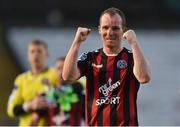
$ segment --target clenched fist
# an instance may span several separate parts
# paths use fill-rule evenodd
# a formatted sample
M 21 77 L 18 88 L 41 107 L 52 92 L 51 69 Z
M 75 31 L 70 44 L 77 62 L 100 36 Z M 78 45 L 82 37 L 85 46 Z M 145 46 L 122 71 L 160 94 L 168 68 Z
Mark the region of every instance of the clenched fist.
M 126 31 L 123 35 L 123 37 L 127 40 L 130 45 L 137 42 L 136 35 L 134 31 L 135 30 L 130 30 Z
M 79 43 L 83 42 L 84 41 L 85 41 L 91 30 L 91 29 L 86 28 L 78 27 L 78 29 L 75 36 L 74 42 Z

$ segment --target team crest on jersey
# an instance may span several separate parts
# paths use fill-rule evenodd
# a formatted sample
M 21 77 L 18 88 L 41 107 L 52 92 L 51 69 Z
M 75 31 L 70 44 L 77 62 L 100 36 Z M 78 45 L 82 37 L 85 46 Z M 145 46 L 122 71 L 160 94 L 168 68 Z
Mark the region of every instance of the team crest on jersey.
M 87 59 L 87 52 L 83 53 L 82 53 L 78 59 L 78 61 L 83 61 Z
M 43 78 L 42 80 L 42 84 L 47 85 L 48 87 L 49 83 L 49 80 L 47 78 Z
M 119 60 L 117 63 L 117 68 L 121 69 L 126 68 L 127 68 L 128 64 L 127 64 L 126 60 Z

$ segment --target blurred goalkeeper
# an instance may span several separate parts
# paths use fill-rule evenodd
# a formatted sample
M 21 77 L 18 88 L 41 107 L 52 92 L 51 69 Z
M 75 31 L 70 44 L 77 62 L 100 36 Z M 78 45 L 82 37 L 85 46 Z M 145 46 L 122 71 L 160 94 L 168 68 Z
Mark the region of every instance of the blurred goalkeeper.
M 45 97 L 41 95 L 43 93 L 48 90 L 50 86 L 55 86 L 56 82 L 56 78 L 54 70 L 48 67 L 47 66 L 46 61 L 47 63 L 48 54 L 47 47 L 46 43 L 40 40 L 34 40 L 28 44 L 28 60 L 30 64 L 31 68 L 31 69 L 17 76 L 14 83 L 14 87 L 11 94 L 9 98 L 7 111 L 9 116 L 11 117 L 15 117 L 16 116 L 20 118 L 19 126 L 29 126 L 34 125 L 39 126 L 48 125 L 47 122 L 47 112 L 48 106 Z

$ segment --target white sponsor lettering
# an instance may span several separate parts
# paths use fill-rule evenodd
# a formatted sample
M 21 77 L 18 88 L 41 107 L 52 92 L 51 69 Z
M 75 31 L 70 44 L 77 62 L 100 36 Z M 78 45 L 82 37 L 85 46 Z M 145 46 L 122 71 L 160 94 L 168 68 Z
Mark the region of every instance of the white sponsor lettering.
M 107 98 L 103 97 L 105 98 L 100 98 L 96 100 L 96 105 L 109 104 L 118 104 L 120 101 L 120 97 L 113 97 Z
M 114 90 L 115 89 L 120 85 L 120 81 L 118 81 L 113 84 L 112 85 L 112 80 L 110 77 L 106 84 L 102 86 L 99 88 L 99 92 L 104 94 L 104 96 L 108 96 L 109 92 Z

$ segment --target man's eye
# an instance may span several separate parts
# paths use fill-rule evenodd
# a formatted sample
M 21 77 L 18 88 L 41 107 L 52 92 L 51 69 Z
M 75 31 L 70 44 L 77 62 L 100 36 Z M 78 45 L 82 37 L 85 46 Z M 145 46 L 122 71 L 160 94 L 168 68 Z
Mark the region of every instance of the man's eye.
M 37 53 L 42 53 L 42 51 L 41 50 L 37 50 Z
M 34 53 L 36 51 L 32 50 L 31 49 L 30 53 Z
M 104 26 L 103 29 L 106 30 L 109 28 L 106 26 Z
M 114 27 L 111 29 L 115 30 L 113 31 L 120 30 L 120 27 Z

